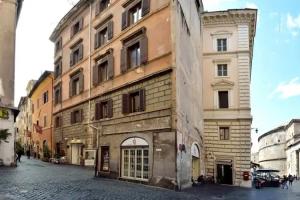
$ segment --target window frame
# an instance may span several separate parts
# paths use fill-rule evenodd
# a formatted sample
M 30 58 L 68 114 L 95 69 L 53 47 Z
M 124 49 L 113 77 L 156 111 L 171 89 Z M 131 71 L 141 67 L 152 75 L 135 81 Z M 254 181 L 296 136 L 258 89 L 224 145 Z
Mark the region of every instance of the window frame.
M 124 93 L 122 96 L 122 113 L 124 114 L 128 114 L 141 112 L 145 112 L 146 110 L 146 93 L 145 89 L 142 88 L 142 89 L 135 90 L 128 93 Z M 133 108 L 133 102 L 136 97 L 137 96 L 138 96 L 139 102 L 139 108 Z
M 228 38 L 226 37 L 221 37 L 223 38 L 219 38 L 215 39 L 218 41 L 216 41 L 217 49 L 218 52 L 227 52 L 228 50 Z M 219 46 L 219 41 L 221 41 L 221 43 Z M 224 43 L 225 40 L 225 45 Z M 220 46 L 220 50 L 219 48 Z
M 219 77 L 229 77 L 229 75 L 228 70 L 229 72 L 228 68 L 228 64 L 226 63 L 218 63 L 216 66 L 216 76 Z M 220 69 L 219 71 L 219 67 L 222 67 L 221 72 L 221 76 L 219 73 Z M 224 70 L 224 67 L 226 67 L 226 70 Z M 224 72 L 226 72 L 226 75 L 224 75 Z
M 70 75 L 69 88 L 69 97 L 73 97 L 81 94 L 84 92 L 84 78 L 83 69 L 81 68 Z M 76 91 L 76 87 L 74 91 L 74 84 L 75 80 L 77 82 L 78 80 L 78 94 Z
M 59 83 L 55 86 L 54 87 L 54 105 L 60 104 L 62 101 L 62 87 L 61 82 Z M 59 96 L 57 96 L 57 92 L 59 92 Z
M 219 90 L 218 93 L 218 108 L 221 109 L 228 109 L 230 104 L 229 103 L 229 91 L 227 90 Z M 221 98 L 220 94 L 224 93 L 223 94 L 227 93 L 227 106 L 225 107 L 222 106 L 226 104 L 226 102 L 223 102 L 222 104 L 221 99 Z
M 219 129 L 219 140 L 230 140 L 230 127 L 226 126 L 220 126 Z
M 70 33 L 71 31 L 71 39 L 81 31 L 82 31 L 84 24 L 84 18 L 82 17 L 78 19 L 72 24 L 71 29 Z M 78 25 L 78 29 L 77 27 Z
M 77 109 L 73 110 L 70 114 L 71 115 L 70 118 L 71 118 L 70 120 L 70 124 L 75 124 L 82 123 L 83 121 L 83 110 L 81 109 Z
M 113 100 L 111 99 L 107 99 L 105 100 L 99 101 L 95 103 L 95 120 L 99 120 L 112 118 L 113 116 Z M 107 111 L 105 115 L 104 113 L 104 107 L 106 107 Z
M 111 2 L 111 0 L 99 0 L 96 4 L 95 12 L 95 16 L 97 16 L 107 9 L 109 6 L 110 8 Z M 104 2 L 105 2 L 105 4 L 101 4 Z
M 101 55 L 95 59 L 95 64 L 93 67 L 93 83 L 94 87 L 96 87 L 104 82 L 108 81 L 113 79 L 114 75 L 114 62 L 113 49 L 109 49 L 105 54 Z M 100 73 L 100 69 L 102 64 L 107 63 L 107 80 L 102 80 L 99 75 Z
M 83 43 L 81 38 L 80 40 L 70 47 L 70 52 L 71 50 L 70 57 L 70 67 L 72 67 L 76 65 L 82 60 L 83 60 L 84 56 Z
M 48 103 L 49 99 L 49 92 L 47 91 L 43 93 L 43 104 L 44 104 Z
M 94 50 L 101 48 L 103 46 L 109 42 L 113 39 L 114 31 L 114 24 L 112 19 L 113 17 L 113 15 L 110 15 L 107 17 L 97 25 L 95 27 L 96 33 L 95 31 L 94 38 Z M 103 42 L 103 40 L 101 43 L 101 34 L 106 28 L 106 34 L 107 40 Z

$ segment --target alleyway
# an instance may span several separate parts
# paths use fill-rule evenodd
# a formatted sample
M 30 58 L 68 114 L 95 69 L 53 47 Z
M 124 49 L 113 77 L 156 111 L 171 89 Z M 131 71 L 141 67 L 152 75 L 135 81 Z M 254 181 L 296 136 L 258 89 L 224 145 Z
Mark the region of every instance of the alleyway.
M 300 199 L 300 181 L 289 190 L 282 190 L 278 188 L 265 188 L 261 190 L 249 189 L 244 189 L 236 187 L 212 186 L 211 185 L 188 189 L 183 192 L 179 192 L 147 186 L 114 180 L 98 178 L 93 178 L 93 170 L 74 166 L 60 165 L 55 165 L 34 160 L 28 160 L 23 157 L 23 162 L 16 168 L 0 168 L 0 200 L 13 199 L 19 200 L 28 199 L 32 200 L 39 199 L 73 199 L 71 200 L 82 199 L 86 200 L 89 199 L 142 199 L 190 199 L 211 200 L 216 199 L 221 200 L 225 199 L 250 200 L 254 199 L 273 200 L 287 199 L 292 200 Z

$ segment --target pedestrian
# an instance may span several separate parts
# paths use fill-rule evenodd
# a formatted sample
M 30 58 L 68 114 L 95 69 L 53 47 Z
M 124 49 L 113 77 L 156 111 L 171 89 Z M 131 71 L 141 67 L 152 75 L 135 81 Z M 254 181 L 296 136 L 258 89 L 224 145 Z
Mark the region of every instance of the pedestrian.
M 30 160 L 30 152 L 29 148 L 26 152 L 28 160 L 29 158 Z
M 287 186 L 288 179 L 286 175 L 284 175 L 282 181 L 282 189 L 286 188 L 287 190 L 288 188 L 288 184 Z
M 17 153 L 17 161 L 21 162 L 21 157 L 22 153 L 23 152 L 19 151 Z
M 290 173 L 288 177 L 289 185 L 290 186 L 292 186 L 293 181 L 293 177 Z

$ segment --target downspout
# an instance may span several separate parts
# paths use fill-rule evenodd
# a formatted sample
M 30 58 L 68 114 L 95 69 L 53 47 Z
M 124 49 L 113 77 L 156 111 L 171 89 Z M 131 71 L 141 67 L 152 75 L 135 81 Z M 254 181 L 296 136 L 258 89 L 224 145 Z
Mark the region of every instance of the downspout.
M 51 131 L 50 129 L 51 133 L 50 131 L 51 135 L 51 157 L 53 157 L 52 153 L 54 149 L 53 148 L 53 135 L 54 137 L 53 130 L 54 130 L 53 127 L 53 114 L 52 116 L 53 110 L 53 84 L 54 80 L 53 82 L 53 77 L 51 77 L 51 85 L 52 93 L 51 110 L 50 121 L 50 125 Z
M 91 122 L 90 123 L 91 119 L 90 121 L 91 113 L 91 79 L 92 75 L 91 62 L 91 36 L 92 20 L 92 1 L 90 1 L 90 6 L 89 4 L 90 9 L 88 10 L 90 10 L 89 19 L 89 54 L 88 52 L 89 58 L 89 89 L 88 87 L 89 91 L 89 95 L 88 98 L 89 104 L 88 121 L 88 128 L 89 126 Z M 92 147 L 93 145 L 93 137 L 92 136 L 91 144 Z M 90 134 L 91 137 L 93 134 Z

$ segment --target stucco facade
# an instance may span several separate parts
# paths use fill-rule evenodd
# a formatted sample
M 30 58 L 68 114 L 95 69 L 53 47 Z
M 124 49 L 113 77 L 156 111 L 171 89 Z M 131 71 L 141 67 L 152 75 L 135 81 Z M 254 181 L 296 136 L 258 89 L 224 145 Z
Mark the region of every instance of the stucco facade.
M 284 175 L 295 175 L 299 176 L 300 160 L 299 162 L 300 142 L 300 119 L 292 119 L 287 125 L 281 126 L 266 133 L 260 136 L 258 140 L 259 148 L 259 163 L 262 168 L 268 168 L 280 170 L 279 174 Z
M 32 117 L 31 124 L 28 124 L 28 126 L 31 126 L 31 133 L 27 136 L 30 136 L 26 144 L 30 149 L 33 156 L 37 158 L 44 158 L 44 152 L 47 147 L 51 152 L 54 149 L 53 144 L 53 120 L 52 116 L 53 108 L 53 72 L 45 71 L 36 82 L 33 87 L 28 96 L 31 102 L 31 109 Z
M 56 153 L 66 156 L 69 163 L 73 164 L 92 165 L 98 157 L 98 175 L 143 182 L 170 188 L 180 188 L 190 186 L 192 177 L 196 178 L 204 172 L 202 105 L 202 89 L 201 40 L 200 13 L 203 9 L 200 1 L 198 3 L 181 0 L 172 1 L 168 0 L 151 1 L 145 0 L 126 1 L 122 0 L 101 1 L 91 1 L 81 0 L 73 9 L 69 11 L 57 26 L 50 38 L 58 47 L 55 54 L 55 67 L 58 72 L 54 82 L 54 87 L 59 98 L 53 108 L 54 116 L 58 123 L 55 132 Z M 134 45 L 139 45 L 138 54 L 141 60 L 135 67 L 128 69 L 128 59 L 133 59 L 127 55 L 135 41 L 140 41 Z M 107 59 L 108 64 L 109 78 L 99 83 L 96 66 Z M 131 104 L 128 112 L 126 97 L 132 95 L 134 91 L 139 91 L 140 105 L 138 111 L 132 109 L 135 105 Z M 109 103 L 109 113 L 103 113 L 103 104 Z M 77 45 L 79 45 L 79 62 L 77 58 Z M 79 84 L 79 91 L 71 85 Z M 78 26 L 80 31 L 73 34 Z M 79 83 L 75 77 L 79 74 Z M 73 58 L 75 50 L 75 65 Z M 101 111 L 99 114 L 98 105 Z
M 202 17 L 203 31 L 202 41 L 203 49 L 203 95 L 204 117 L 204 137 L 206 164 L 206 170 L 207 174 L 214 177 L 217 182 L 222 183 L 248 187 L 252 184 L 250 180 L 244 180 L 243 173 L 250 173 L 251 126 L 252 120 L 250 104 L 250 86 L 252 62 L 253 49 L 256 26 L 257 11 L 252 9 L 238 9 L 232 10 L 213 12 L 204 12 Z

